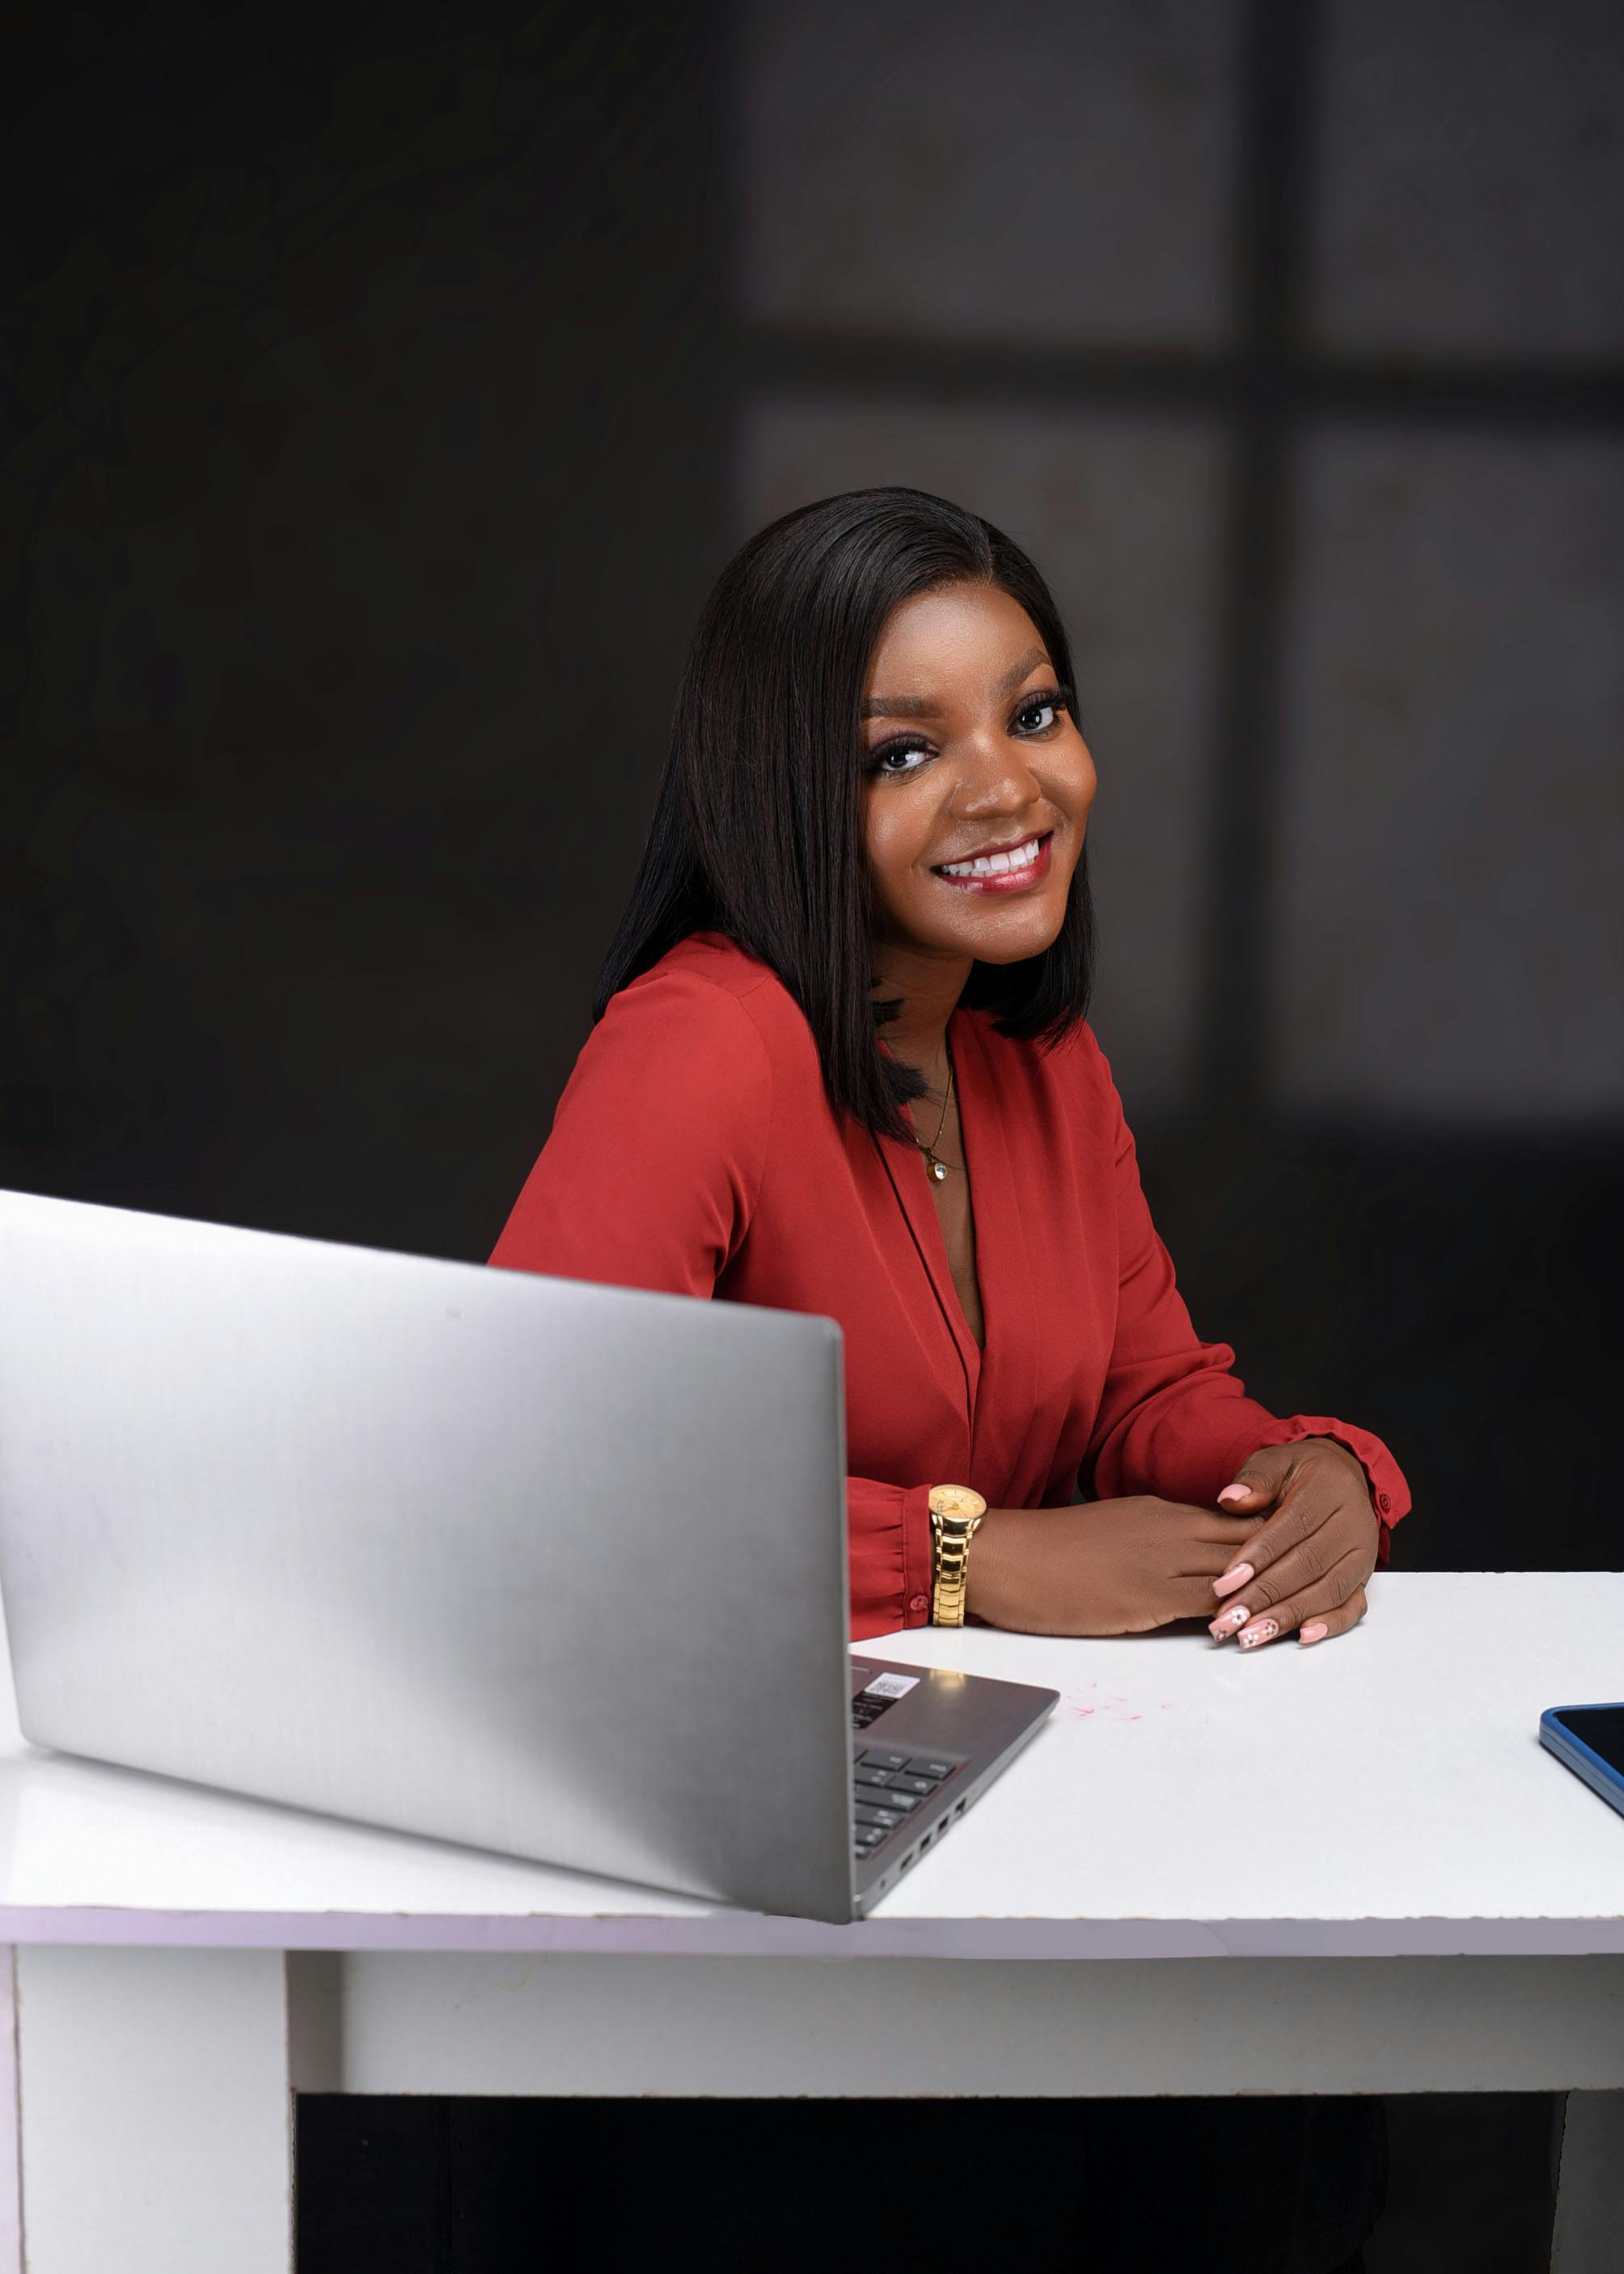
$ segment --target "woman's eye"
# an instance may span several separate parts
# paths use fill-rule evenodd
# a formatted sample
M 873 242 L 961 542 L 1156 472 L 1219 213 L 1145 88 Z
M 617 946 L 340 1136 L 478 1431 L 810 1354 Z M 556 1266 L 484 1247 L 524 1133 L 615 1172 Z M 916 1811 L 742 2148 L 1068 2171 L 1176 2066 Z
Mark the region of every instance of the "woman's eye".
M 894 744 L 886 747 L 877 754 L 873 763 L 876 771 L 884 772 L 890 771 L 889 761 L 912 756 L 929 757 L 929 747 L 918 744 Z M 898 772 L 916 771 L 915 767 L 895 769 Z
M 1018 715 L 1023 719 L 1033 711 L 1047 711 L 1058 714 L 1065 706 L 1063 699 L 1056 697 L 1044 696 L 1029 699 Z M 1046 731 L 1043 729 L 1035 729 L 1033 731 Z

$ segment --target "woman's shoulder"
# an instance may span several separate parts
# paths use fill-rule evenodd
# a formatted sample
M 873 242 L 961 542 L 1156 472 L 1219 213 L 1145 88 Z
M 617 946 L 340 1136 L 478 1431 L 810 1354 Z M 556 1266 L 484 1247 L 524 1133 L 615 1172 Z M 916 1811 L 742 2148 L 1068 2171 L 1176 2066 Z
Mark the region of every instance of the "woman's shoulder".
M 632 981 L 622 992 L 673 980 L 686 983 L 680 991 L 688 994 L 705 986 L 741 998 L 769 984 L 780 985 L 771 968 L 746 951 L 727 934 L 712 929 L 691 932 L 665 950 L 659 958 Z
M 611 999 L 610 1009 L 625 1000 L 645 1013 L 680 1013 L 686 1023 L 743 1034 L 752 1026 L 776 1056 L 785 1044 L 810 1039 L 810 1030 L 799 1004 L 776 971 L 723 931 L 703 929 L 683 937 Z
M 720 930 L 698 930 L 683 937 L 611 998 L 595 1033 L 599 1049 L 613 1035 L 626 1050 L 663 1065 L 685 1058 L 703 1064 L 715 1078 L 735 1078 L 747 1073 L 793 1098 L 803 1086 L 822 1087 L 817 1050 L 808 1021 L 793 993 L 773 969 Z

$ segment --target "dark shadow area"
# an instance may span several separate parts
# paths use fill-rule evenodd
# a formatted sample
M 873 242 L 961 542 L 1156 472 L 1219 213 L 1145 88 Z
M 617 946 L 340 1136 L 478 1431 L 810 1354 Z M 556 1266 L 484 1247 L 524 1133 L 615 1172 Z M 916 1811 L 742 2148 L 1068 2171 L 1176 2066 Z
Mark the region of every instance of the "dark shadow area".
M 905 2244 L 910 2262 L 957 2274 L 1014 2265 L 1025 2274 L 1162 2274 L 1199 2266 L 1222 2274 L 1341 2274 L 1382 2193 L 1387 2153 L 1380 2100 L 1251 2097 L 1231 2101 L 509 2100 L 301 2096 L 298 2104 L 298 2274 L 523 2274 L 565 2263 L 628 2274 L 678 2258 L 728 2274 L 791 2265 L 833 2266 Z M 1263 2173 L 1274 2182 L 1269 2227 L 1261 2233 L 1245 2211 Z M 1533 2274 L 1532 2261 L 1500 2258 L 1495 2274 Z M 1253 2176 L 1236 2179 L 1250 2154 Z
M 1611 1299 L 1598 1268 L 1599 1245 L 1620 1214 L 1624 1154 L 1611 1136 L 1514 1137 L 1416 1129 L 1365 1134 L 1275 1129 L 1244 1122 L 1145 1133 L 1139 1141 L 1143 1184 L 1199 1334 L 1231 1344 L 1246 1389 L 1273 1412 L 1341 1413 L 1382 1435 L 1406 1472 L 1416 1505 L 1393 1534 L 1396 1570 L 1618 1570 L 1621 1553 L 1610 1455 L 1618 1347 Z
M 472 2100 L 301 2095 L 297 2105 L 298 2274 L 513 2274 L 568 2263 L 631 2274 L 678 2256 L 732 2274 L 791 2263 L 833 2265 L 861 2256 L 865 2242 L 906 2233 L 912 2259 L 953 2274 L 1018 2265 L 1024 2274 L 1158 2274 L 1233 2266 L 1264 2274 L 1269 2245 L 1244 2255 L 1252 2219 L 1282 2220 L 1281 2174 L 1268 2165 L 1269 2135 L 1284 2104 L 1247 2097 L 1232 2102 Z M 1349 2155 L 1381 2157 L 1379 2108 L 1386 2112 L 1385 2205 L 1364 2248 L 1365 2274 L 1545 2274 L 1552 2218 L 1552 2095 L 1450 2093 L 1312 2104 L 1330 2116 L 1311 2152 L 1354 2185 Z
M 436 1254 L 473 1254 L 539 1145 L 560 1074 L 585 1037 L 590 988 L 652 789 L 689 619 L 726 542 L 718 481 L 727 400 L 716 383 L 723 274 L 714 15 L 680 4 L 349 6 L 326 13 L 164 0 L 131 9 L 12 11 L 0 102 L 8 370 L 0 483 L 0 942 L 10 1011 L 0 1065 L 0 1180 L 17 1187 Z
M 1390 2151 L 1387 2208 L 1366 2251 L 1367 2274 L 1547 2274 L 1553 2212 L 1552 2136 L 1560 2097 L 1538 2092 L 1387 2096 Z

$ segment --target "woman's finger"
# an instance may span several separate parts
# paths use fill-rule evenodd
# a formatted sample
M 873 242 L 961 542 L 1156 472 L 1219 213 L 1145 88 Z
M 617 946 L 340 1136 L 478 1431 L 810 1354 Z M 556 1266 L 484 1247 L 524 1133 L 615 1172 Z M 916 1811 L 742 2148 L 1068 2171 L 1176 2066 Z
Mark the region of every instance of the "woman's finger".
M 1295 1480 L 1288 1487 L 1281 1505 L 1259 1534 L 1237 1549 L 1235 1562 L 1214 1584 L 1214 1593 L 1221 1598 L 1261 1587 L 1279 1566 L 1294 1555 L 1309 1559 L 1297 1569 L 1327 1569 L 1348 1551 L 1350 1542 L 1365 1541 L 1370 1553 L 1365 1576 L 1375 1568 L 1380 1546 L 1380 1524 L 1366 1492 L 1357 1499 L 1345 1495 L 1337 1481 L 1322 1474 Z
M 1177 1542 L 1175 1577 L 1199 1578 L 1207 1588 L 1205 1608 L 1211 1612 L 1214 1582 L 1233 1566 L 1237 1545 L 1232 1538 L 1227 1541 L 1192 1534 Z
M 1292 1631 L 1313 1630 L 1312 1639 L 1325 1638 L 1317 1630 L 1342 1630 L 1333 1623 L 1354 1624 L 1362 1609 L 1349 1616 L 1350 1606 L 1365 1602 L 1364 1583 L 1356 1571 L 1350 1577 L 1338 1573 L 1335 1581 L 1317 1587 L 1301 1596 L 1285 1599 L 1266 1612 L 1250 1610 L 1244 1621 L 1235 1622 L 1232 1612 L 1223 1614 L 1208 1629 L 1220 1642 L 1234 1632 L 1239 1648 L 1247 1652 Z
M 1326 1494 L 1324 1479 L 1301 1478 L 1288 1481 L 1279 1503 L 1260 1531 L 1236 1547 L 1230 1564 L 1214 1583 L 1214 1591 L 1220 1597 L 1233 1593 L 1310 1539 L 1334 1513 L 1338 1503 Z
M 1230 1600 L 1222 1606 L 1225 1613 L 1243 1602 L 1252 1617 L 1277 1611 L 1289 1602 L 1312 1603 L 1315 1608 L 1335 1607 L 1369 1577 L 1374 1566 L 1376 1541 L 1350 1541 L 1343 1526 L 1328 1523 L 1265 1570 L 1230 1591 Z M 1230 1619 L 1223 1632 L 1233 1631 L 1247 1622 Z
M 1291 1470 L 1294 1451 L 1289 1446 L 1264 1447 L 1241 1465 L 1234 1480 L 1217 1494 L 1217 1503 L 1228 1513 L 1259 1519 L 1275 1501 Z
M 1276 1634 L 1290 1630 L 1299 1621 L 1340 1607 L 1369 1576 L 1370 1565 L 1357 1549 L 1342 1557 L 1329 1570 L 1313 1577 L 1295 1592 L 1283 1587 L 1277 1590 L 1262 1582 L 1250 1583 L 1233 1603 L 1229 1604 L 1209 1623 L 1209 1630 L 1219 1642 L 1268 1622 L 1272 1631 L 1260 1639 L 1273 1639 Z
M 1368 1603 L 1365 1586 L 1361 1585 L 1355 1589 L 1345 1603 L 1331 1611 L 1316 1615 L 1301 1628 L 1298 1636 L 1299 1643 L 1311 1645 L 1314 1643 L 1344 1632 L 1358 1623 L 1366 1614 Z
M 1259 1495 L 1236 1504 L 1235 1512 L 1244 1515 L 1256 1503 L 1262 1519 L 1258 1529 L 1237 1546 L 1232 1568 L 1223 1575 L 1214 1592 L 1224 1596 L 1274 1562 L 1340 1510 L 1369 1511 L 1372 1539 L 1379 1539 L 1379 1525 L 1362 1468 L 1346 1449 L 1316 1438 L 1292 1446 L 1261 1449 L 1243 1465 L 1238 1476 L 1267 1484 L 1274 1504 L 1272 1512 L 1263 1513 Z
M 1168 1614 L 1172 1617 L 1212 1620 L 1213 1608 L 1210 1577 L 1175 1575 L 1169 1582 L 1171 1602 L 1177 1607 Z

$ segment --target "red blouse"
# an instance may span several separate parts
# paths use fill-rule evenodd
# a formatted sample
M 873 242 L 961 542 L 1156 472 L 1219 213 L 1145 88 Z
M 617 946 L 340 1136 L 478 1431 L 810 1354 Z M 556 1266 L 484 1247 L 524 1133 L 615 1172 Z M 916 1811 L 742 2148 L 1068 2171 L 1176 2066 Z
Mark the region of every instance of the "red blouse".
M 1380 1438 L 1328 1416 L 1276 1417 L 1245 1395 L 1229 1346 L 1199 1341 L 1141 1191 L 1133 1142 L 1104 1054 L 1086 1022 L 1051 1053 L 995 1033 L 989 1013 L 957 1007 L 950 1022 L 963 1151 L 971 1188 L 986 1348 L 979 1349 L 959 1304 L 922 1155 L 830 1110 L 812 1032 L 793 996 L 773 972 L 719 931 L 692 933 L 613 998 L 581 1050 L 543 1147 L 488 1261 L 498 1267 L 826 1314 L 843 1328 L 847 1432 L 847 1510 L 853 1639 L 928 1623 L 930 1555 L 927 1492 L 937 1481 L 968 1483 L 992 1506 L 1056 1506 L 1142 1494 L 1209 1506 L 1246 1455 L 1264 1445 L 1327 1434 L 1350 1449 L 1364 1465 L 1381 1525 L 1379 1564 L 1388 1562 L 1390 1528 L 1411 1505 L 1404 1476 Z

